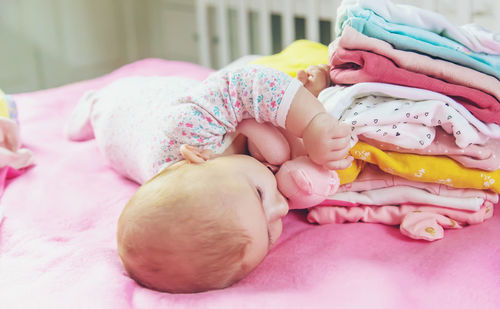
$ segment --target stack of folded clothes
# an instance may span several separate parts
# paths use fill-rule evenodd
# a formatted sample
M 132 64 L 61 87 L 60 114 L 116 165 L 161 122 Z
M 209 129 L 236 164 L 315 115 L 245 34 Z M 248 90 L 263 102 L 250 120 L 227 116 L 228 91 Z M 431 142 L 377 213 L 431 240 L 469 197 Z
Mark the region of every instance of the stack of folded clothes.
M 332 86 L 323 91 L 319 97 L 329 111 L 353 129 L 351 155 L 365 163 L 360 175 L 354 182 L 341 186 L 340 190 L 319 206 L 310 209 L 308 221 L 320 223 L 365 221 L 399 225 L 402 233 L 416 239 L 436 240 L 443 237 L 443 228 L 459 228 L 465 225 L 479 223 L 492 216 L 500 188 L 500 34 L 490 32 L 476 25 L 456 26 L 437 13 L 411 6 L 395 4 L 387 0 L 344 0 L 337 11 L 336 40 L 329 45 Z
M 0 198 L 2 195 L 5 187 L 9 180 L 22 174 L 27 168 L 33 164 L 33 153 L 28 149 L 21 147 L 19 127 L 16 105 L 12 97 L 4 94 L 0 89 Z M 2 209 L 0 204 L 0 224 L 2 221 Z

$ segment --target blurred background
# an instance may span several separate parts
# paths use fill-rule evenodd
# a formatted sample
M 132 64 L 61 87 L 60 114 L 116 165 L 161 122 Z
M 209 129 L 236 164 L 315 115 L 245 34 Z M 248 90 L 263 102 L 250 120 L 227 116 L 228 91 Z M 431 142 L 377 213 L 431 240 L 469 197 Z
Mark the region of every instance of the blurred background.
M 203 61 L 200 56 L 196 5 L 198 0 L 0 0 L 0 88 L 9 93 L 24 92 L 54 87 L 103 75 L 125 64 L 144 58 L 152 57 L 201 63 L 216 68 L 223 65 L 217 56 L 220 39 L 216 27 L 218 16 L 214 8 L 207 6 L 206 24 L 200 26 L 207 31 L 207 39 L 211 50 L 209 62 Z M 392 0 L 397 3 L 407 3 L 436 11 L 444 15 L 457 24 L 475 22 L 492 31 L 500 31 L 500 0 L 425 0 L 415 1 Z M 293 2 L 299 12 L 294 18 L 294 39 L 307 38 L 307 17 L 300 14 L 300 7 L 309 5 L 310 1 L 300 0 L 263 0 L 250 2 L 269 6 L 270 10 L 265 26 L 271 29 L 270 45 L 264 53 L 276 53 L 284 47 L 281 28 L 282 22 L 280 13 L 275 11 L 281 7 L 281 1 Z M 257 13 L 250 11 L 248 15 L 249 27 L 247 33 L 250 44 L 245 53 L 254 54 L 264 54 L 258 40 L 262 30 L 262 21 Z M 243 55 L 238 50 L 238 41 L 241 34 L 234 31 L 238 16 L 233 9 L 227 9 L 228 32 L 231 37 L 229 59 L 233 60 Z M 331 18 L 320 18 L 317 25 L 321 34 L 315 39 L 327 45 L 334 37 Z M 333 17 L 340 1 L 312 0 L 321 2 L 318 8 L 326 8 Z M 207 1 L 218 4 L 222 1 Z

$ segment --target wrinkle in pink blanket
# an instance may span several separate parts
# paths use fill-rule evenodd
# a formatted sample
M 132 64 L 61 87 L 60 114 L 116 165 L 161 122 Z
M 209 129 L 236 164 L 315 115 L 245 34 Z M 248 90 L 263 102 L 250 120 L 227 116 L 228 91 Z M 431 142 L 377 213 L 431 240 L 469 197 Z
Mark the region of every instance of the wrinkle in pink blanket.
M 330 74 L 331 79 L 334 84 L 347 85 L 363 82 L 379 82 L 406 86 L 430 90 L 449 96 L 460 103 L 479 119 L 487 123 L 495 123 L 500 124 L 500 102 L 494 97 L 482 91 L 476 89 L 450 83 L 419 73 L 413 72 L 397 67 L 395 63 L 390 59 L 375 53 L 361 50 L 349 50 L 337 45 L 333 49 L 330 59 L 330 63 L 331 67 Z
M 9 166 L 5 166 L 5 167 L 0 168 L 0 198 L 1 198 L 4 192 L 5 187 L 8 185 L 9 181 L 10 180 L 23 174 L 27 169 L 27 168 L 20 169 L 16 169 Z

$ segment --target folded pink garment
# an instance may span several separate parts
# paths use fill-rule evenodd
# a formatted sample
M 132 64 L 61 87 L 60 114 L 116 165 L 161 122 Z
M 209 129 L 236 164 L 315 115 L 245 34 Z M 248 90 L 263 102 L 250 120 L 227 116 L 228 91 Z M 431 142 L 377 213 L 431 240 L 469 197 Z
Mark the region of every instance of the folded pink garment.
M 490 139 L 485 145 L 479 145 L 473 144 L 463 148 L 457 146 L 454 136 L 446 133 L 440 127 L 436 127 L 435 137 L 432 143 L 427 147 L 422 149 L 412 148 L 405 148 L 376 140 L 360 135 L 357 137 L 362 141 L 373 145 L 382 150 L 404 153 L 410 153 L 424 155 L 442 155 L 447 156 L 460 163 L 465 167 L 481 169 L 487 171 L 493 171 L 500 168 L 500 139 Z
M 29 149 L 21 148 L 21 144 L 19 126 L 15 120 L 2 117 L 0 117 L 0 167 L 10 166 L 15 169 L 20 169 L 29 166 L 33 164 L 33 154 Z
M 436 240 L 443 238 L 443 228 L 459 228 L 463 225 L 470 224 L 478 224 L 493 216 L 493 206 L 490 205 L 482 208 L 478 212 L 473 212 L 428 206 L 413 206 L 409 205 L 393 206 L 387 206 L 365 206 L 351 207 L 329 206 L 317 206 L 309 209 L 307 220 L 311 223 L 325 224 L 332 223 L 359 222 L 358 221 L 370 223 L 380 223 L 390 225 L 400 225 L 400 229 L 403 234 L 414 239 Z
M 412 72 L 398 67 L 390 59 L 375 53 L 359 50 L 349 50 L 337 45 L 333 49 L 330 59 L 331 69 L 330 76 L 333 83 L 347 85 L 363 82 L 377 82 L 395 84 L 425 89 L 437 92 L 449 96 L 466 107 L 471 113 L 484 122 L 500 124 L 500 103 L 496 98 L 482 91 L 476 89 L 450 83 L 419 73 Z
M 390 59 L 399 67 L 412 72 L 420 73 L 455 84 L 477 89 L 493 95 L 498 100 L 500 100 L 500 81 L 494 77 L 464 66 L 461 66 L 451 62 L 439 59 L 432 58 L 423 54 L 395 49 L 392 45 L 384 41 L 375 38 L 369 37 L 357 31 L 348 25 L 345 25 L 341 36 L 337 41 L 338 46 L 351 50 L 363 50 L 375 53 L 386 57 Z M 333 42 L 329 47 L 334 48 Z
M 453 197 L 430 193 L 426 190 L 409 186 L 394 186 L 384 188 L 362 191 L 358 191 L 340 192 L 327 197 L 328 198 L 324 200 L 318 205 L 325 206 L 350 206 L 348 207 L 367 205 L 373 206 L 390 205 L 399 205 L 403 204 L 414 205 L 425 205 L 472 211 L 476 211 L 485 205 L 493 205 L 491 202 L 481 197 Z

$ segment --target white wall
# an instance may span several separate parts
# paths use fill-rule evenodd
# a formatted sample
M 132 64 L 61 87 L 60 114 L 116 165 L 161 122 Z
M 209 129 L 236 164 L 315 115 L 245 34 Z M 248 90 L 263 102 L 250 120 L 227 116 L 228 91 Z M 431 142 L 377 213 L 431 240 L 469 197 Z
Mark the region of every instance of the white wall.
M 139 5 L 141 1 L 131 0 L 118 1 L 109 0 L 0 0 L 0 73 L 0 87 L 8 92 L 26 91 L 57 86 L 71 82 L 94 77 L 106 73 L 123 64 L 154 53 L 149 42 L 150 29 L 141 24 L 147 18 L 148 8 L 151 1 L 142 1 L 144 5 Z
M 194 62 L 198 62 L 198 54 L 194 0 L 0 0 L 0 88 L 9 93 L 28 91 L 53 87 L 102 75 L 124 64 L 146 57 L 157 57 Z M 500 5 L 498 0 L 399 0 L 398 3 L 409 3 L 433 9 L 448 16 L 454 23 L 461 24 L 471 19 L 492 30 L 500 30 Z M 217 50 L 217 36 L 212 30 L 210 40 L 215 51 Z

